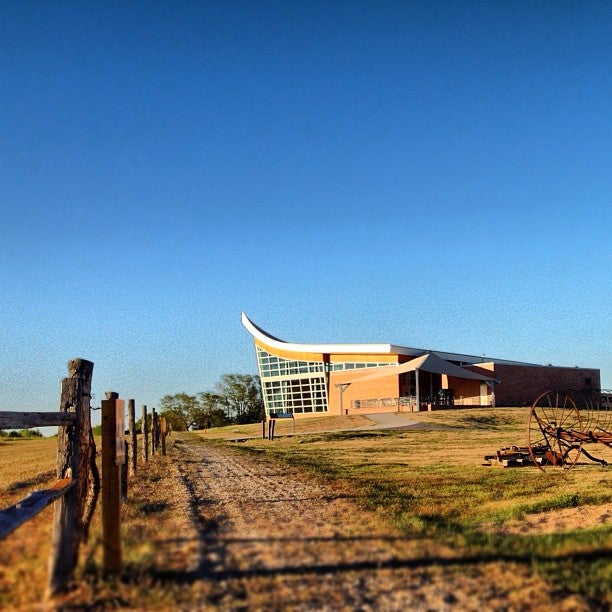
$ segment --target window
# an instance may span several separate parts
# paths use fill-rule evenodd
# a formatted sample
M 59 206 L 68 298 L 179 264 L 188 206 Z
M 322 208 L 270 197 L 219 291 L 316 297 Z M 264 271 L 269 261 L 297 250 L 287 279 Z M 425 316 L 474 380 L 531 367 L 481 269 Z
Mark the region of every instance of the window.
M 323 362 L 298 361 L 286 359 L 272 355 L 257 346 L 257 356 L 262 386 L 263 397 L 267 413 L 290 412 L 297 414 L 327 411 L 327 392 Z
M 380 367 L 393 365 L 397 365 L 397 364 L 386 362 L 379 363 L 373 362 L 335 362 L 327 364 L 328 371 L 335 371 L 348 370 L 360 368 Z
M 317 412 L 326 412 L 328 408 L 328 394 L 325 376 L 325 372 L 359 369 L 397 365 L 389 362 L 341 362 L 325 363 L 321 361 L 304 361 L 287 359 L 271 354 L 257 346 L 256 351 L 264 401 L 267 413 L 278 412 L 308 413 Z

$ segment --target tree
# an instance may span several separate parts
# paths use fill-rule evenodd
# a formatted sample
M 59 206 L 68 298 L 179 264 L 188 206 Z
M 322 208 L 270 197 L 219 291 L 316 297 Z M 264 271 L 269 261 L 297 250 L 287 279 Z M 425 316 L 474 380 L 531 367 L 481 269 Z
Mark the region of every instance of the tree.
M 221 427 L 232 423 L 232 419 L 228 417 L 224 408 L 223 398 L 218 394 L 210 392 L 200 392 L 198 396 L 202 419 L 201 428 Z
M 10 430 L 7 432 L 0 430 L 0 437 L 19 438 L 27 438 L 42 437 L 43 435 L 39 430 L 35 429 L 22 429 L 20 430 Z
M 235 423 L 239 424 L 259 422 L 265 417 L 260 380 L 258 376 L 246 374 L 223 374 L 216 386 L 216 392 L 205 391 L 193 396 L 183 392 L 164 396 L 160 403 L 160 415 L 165 417 L 170 424 L 173 430 L 182 431 L 189 429 L 201 429 L 213 427 L 219 427 Z
M 228 417 L 232 418 L 237 423 L 241 424 L 261 421 L 264 417 L 264 406 L 261 391 L 261 384 L 258 376 L 247 374 L 223 374 L 216 387 L 221 400 L 227 411 Z
M 198 401 L 196 396 L 189 395 L 183 392 L 173 395 L 167 395 L 163 397 L 160 403 L 160 415 L 165 417 L 167 421 L 175 431 L 184 431 L 198 423 Z

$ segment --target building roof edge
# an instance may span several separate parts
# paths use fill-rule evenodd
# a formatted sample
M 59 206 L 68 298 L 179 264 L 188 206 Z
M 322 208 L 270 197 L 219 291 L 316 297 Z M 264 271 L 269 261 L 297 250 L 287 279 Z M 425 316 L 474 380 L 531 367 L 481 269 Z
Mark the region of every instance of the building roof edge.
M 457 361 L 472 365 L 489 362 L 505 365 L 522 365 L 536 366 L 540 365 L 512 360 L 502 359 L 436 350 L 401 346 L 393 344 L 380 343 L 364 344 L 338 343 L 332 344 L 320 343 L 312 344 L 287 342 L 271 335 L 251 321 L 244 311 L 240 316 L 242 324 L 253 337 L 266 345 L 280 350 L 307 353 L 346 354 L 370 354 L 393 355 L 406 355 L 414 358 L 429 353 L 433 353 L 448 361 Z
M 245 312 L 241 312 L 241 321 L 243 325 L 255 339 L 271 347 L 286 351 L 318 353 L 345 354 L 358 354 L 362 353 L 371 354 L 413 354 L 406 348 L 388 344 L 362 344 L 340 343 L 329 344 L 325 343 L 294 343 L 284 341 L 271 335 L 258 326 L 249 319 Z

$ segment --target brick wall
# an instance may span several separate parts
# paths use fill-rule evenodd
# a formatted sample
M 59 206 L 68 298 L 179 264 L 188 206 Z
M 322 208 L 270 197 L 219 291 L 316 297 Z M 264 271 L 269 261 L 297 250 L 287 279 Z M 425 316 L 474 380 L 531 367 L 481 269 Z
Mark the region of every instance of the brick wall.
M 500 364 L 494 364 L 494 376 L 502 382 L 495 385 L 496 406 L 522 406 L 531 405 L 538 395 L 550 390 L 583 390 L 589 388 L 587 379 L 590 379 L 590 386 L 594 389 L 600 389 L 600 370 L 590 368 L 573 368 L 549 366 L 531 366 Z
M 354 400 L 376 399 L 399 396 L 399 376 L 388 376 L 369 380 L 356 382 L 350 385 L 345 390 L 342 398 L 344 414 L 350 408 Z M 339 390 L 334 386 L 338 381 L 349 382 L 354 378 L 361 377 L 368 372 L 364 369 L 357 370 L 330 372 L 330 381 L 328 402 L 329 406 L 329 414 L 334 415 L 340 414 L 340 405 Z
M 480 381 L 467 379 L 462 379 L 449 376 L 448 384 L 453 393 L 455 405 L 481 405 L 481 385 Z M 487 388 L 487 398 L 484 403 L 486 405 L 490 405 L 490 392 Z

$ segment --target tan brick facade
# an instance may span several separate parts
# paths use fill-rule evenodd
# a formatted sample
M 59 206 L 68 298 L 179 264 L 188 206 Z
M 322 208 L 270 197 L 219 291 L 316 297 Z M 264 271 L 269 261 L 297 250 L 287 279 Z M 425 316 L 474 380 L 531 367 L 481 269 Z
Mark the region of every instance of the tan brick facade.
M 387 398 L 396 398 L 400 396 L 399 387 L 399 381 L 398 377 L 388 377 L 351 384 L 345 389 L 342 395 L 342 412 L 347 415 L 347 410 L 352 407 L 354 400 L 376 399 Z M 361 369 L 351 371 L 331 372 L 330 377 L 328 402 L 329 406 L 329 414 L 338 416 L 341 412 L 340 407 L 340 391 L 335 385 L 340 378 L 344 382 L 349 382 L 353 378 L 363 376 L 365 370 Z
M 498 364 L 494 364 L 494 374 L 502 383 L 495 385 L 496 406 L 519 406 L 530 405 L 538 395 L 550 390 L 572 390 L 581 391 L 587 389 L 600 389 L 600 370 L 591 368 L 575 368 L 548 366 L 534 366 Z

